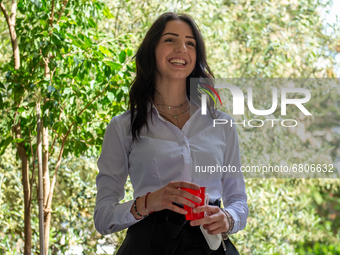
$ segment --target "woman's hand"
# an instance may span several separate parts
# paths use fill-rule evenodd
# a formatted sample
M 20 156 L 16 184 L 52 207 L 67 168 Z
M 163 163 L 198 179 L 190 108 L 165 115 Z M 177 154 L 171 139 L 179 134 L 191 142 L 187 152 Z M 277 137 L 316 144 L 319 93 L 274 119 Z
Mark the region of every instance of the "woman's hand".
M 174 202 L 188 206 L 194 208 L 195 206 L 193 203 L 187 200 L 188 199 L 194 202 L 198 203 L 202 202 L 200 198 L 184 190 L 178 188 L 187 188 L 197 190 L 201 187 L 193 183 L 182 181 L 174 181 L 176 182 L 171 182 L 165 186 L 149 194 L 147 202 L 147 207 L 149 211 L 160 211 L 164 209 L 168 209 L 181 214 L 186 214 L 187 211 L 177 206 L 172 204 Z
M 227 217 L 224 212 L 221 211 L 219 207 L 215 206 L 208 205 L 204 205 L 193 209 L 193 212 L 196 213 L 203 212 L 207 212 L 208 216 L 205 217 L 201 219 L 191 221 L 189 225 L 194 226 L 203 225 L 203 228 L 206 229 L 209 234 L 213 235 L 228 231 L 229 229 L 229 223 Z

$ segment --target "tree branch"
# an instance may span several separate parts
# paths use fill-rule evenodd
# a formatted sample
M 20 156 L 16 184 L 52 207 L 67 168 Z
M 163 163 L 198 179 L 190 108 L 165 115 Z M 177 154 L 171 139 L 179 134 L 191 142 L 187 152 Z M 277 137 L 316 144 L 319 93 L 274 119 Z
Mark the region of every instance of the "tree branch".
M 36 150 L 34 156 L 33 155 L 33 150 L 31 142 L 31 126 L 30 124 L 29 132 L 30 138 L 30 142 L 31 152 L 33 159 L 33 165 L 32 176 L 30 182 L 30 190 L 32 190 L 33 185 L 33 181 L 36 182 L 35 175 L 35 160 L 37 155 L 38 149 L 38 147 Z M 30 192 L 29 201 L 29 203 L 31 203 L 32 197 L 32 192 Z M 37 185 L 36 186 L 37 188 Z
M 59 153 L 59 154 L 55 170 L 53 175 L 52 184 L 50 188 L 49 194 L 48 194 L 46 206 L 44 209 L 50 212 L 51 212 L 51 208 L 52 199 L 54 188 L 56 182 L 56 178 L 57 172 L 60 166 L 62 158 L 62 156 L 66 141 L 71 131 L 71 127 L 63 139 L 61 149 Z M 72 125 L 71 126 L 72 128 Z
M 104 93 L 105 93 L 109 85 L 104 89 L 104 90 L 95 97 L 92 101 L 87 104 L 83 110 L 82 109 L 78 115 L 79 117 L 94 101 L 96 100 Z
M 55 1 L 53 0 L 52 1 L 51 16 L 49 20 L 50 20 L 50 26 L 53 27 L 53 23 L 54 13 L 55 4 L 54 6 Z
M 41 47 L 39 50 L 40 50 L 40 55 L 41 55 L 43 60 L 46 66 L 47 65 L 48 67 L 48 63 L 45 59 L 42 53 Z
M 6 21 L 8 25 L 9 28 L 11 24 L 10 16 L 9 18 L 6 8 L 2 2 L 0 4 L 0 8 L 2 11 L 5 17 Z
M 67 5 L 68 1 L 69 0 L 64 0 L 62 10 L 60 11 L 57 23 L 58 24 L 61 18 L 62 14 L 64 11 Z
M 11 17 L 12 25 L 15 26 L 16 15 L 17 7 L 17 2 L 14 0 L 12 0 L 11 13 Z
M 54 139 L 53 140 L 51 147 L 50 146 L 49 156 L 51 156 L 53 150 L 57 137 L 61 138 L 62 140 L 62 137 L 59 137 L 58 133 L 56 131 L 55 133 L 56 135 Z M 59 121 L 61 121 L 61 116 L 65 107 L 66 107 L 66 103 L 61 109 L 59 117 Z M 53 131 L 52 127 L 51 128 Z
M 20 66 L 20 57 L 19 50 L 16 33 L 15 29 L 16 15 L 17 4 L 15 0 L 12 0 L 11 13 L 10 18 L 7 11 L 3 3 L 1 1 L 0 6 L 0 8 L 4 14 L 6 21 L 8 25 L 10 35 L 11 39 L 12 46 L 13 52 L 14 64 L 15 70 L 18 70 Z

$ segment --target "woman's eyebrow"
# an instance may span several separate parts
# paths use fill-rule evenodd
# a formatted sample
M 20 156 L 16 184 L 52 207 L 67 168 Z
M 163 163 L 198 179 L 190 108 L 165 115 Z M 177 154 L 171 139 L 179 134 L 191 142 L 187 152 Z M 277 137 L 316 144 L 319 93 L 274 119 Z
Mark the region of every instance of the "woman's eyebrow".
M 166 33 L 162 35 L 162 37 L 169 34 L 175 36 L 180 36 L 178 34 L 172 33 Z M 186 38 L 190 38 L 195 40 L 195 38 L 191 36 L 185 36 Z

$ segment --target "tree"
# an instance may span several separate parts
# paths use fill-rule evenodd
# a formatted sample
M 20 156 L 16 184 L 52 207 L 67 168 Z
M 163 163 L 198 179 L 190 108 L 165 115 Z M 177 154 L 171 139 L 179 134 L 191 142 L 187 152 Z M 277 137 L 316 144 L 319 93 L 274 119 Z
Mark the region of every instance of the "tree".
M 24 194 L 25 214 L 25 245 L 24 254 L 31 254 L 31 222 L 32 190 L 36 177 L 37 142 L 35 138 L 37 134 L 37 125 L 36 110 L 42 116 L 41 120 L 42 124 L 41 133 L 43 149 L 43 165 L 45 252 L 48 255 L 49 239 L 49 232 L 52 209 L 52 199 L 58 172 L 63 156 L 71 153 L 78 156 L 86 152 L 90 154 L 100 150 L 105 126 L 112 116 L 123 110 L 126 99 L 127 86 L 131 80 L 130 72 L 134 70 L 133 64 L 126 65 L 127 69 L 123 67 L 126 58 L 132 55 L 132 50 L 128 49 L 128 38 L 109 38 L 98 30 L 97 23 L 103 18 L 113 18 L 108 8 L 102 3 L 98 1 L 85 2 L 77 0 L 73 1 L 21 1 L 17 2 L 13 0 L 12 3 L 1 1 L 0 5 L 8 26 L 12 44 L 13 54 L 13 59 L 2 68 L 2 72 L 6 72 L 6 81 L 0 84 L 0 112 L 2 117 L 1 126 L 0 150 L 2 154 L 12 142 L 16 145 L 18 155 L 21 161 L 22 181 Z M 49 158 L 58 146 L 60 150 L 57 161 L 54 169 L 49 169 Z M 54 172 L 50 182 L 50 171 Z M 9 14 L 9 4 L 12 10 Z

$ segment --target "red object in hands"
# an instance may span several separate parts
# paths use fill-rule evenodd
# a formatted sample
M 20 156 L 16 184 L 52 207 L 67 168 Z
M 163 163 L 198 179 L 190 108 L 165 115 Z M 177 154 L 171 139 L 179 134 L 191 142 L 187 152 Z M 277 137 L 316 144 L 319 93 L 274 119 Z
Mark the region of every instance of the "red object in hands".
M 184 190 L 196 196 L 201 198 L 201 203 L 196 203 L 190 200 L 188 200 L 195 204 L 195 207 L 201 206 L 205 204 L 205 193 L 206 187 L 200 187 L 200 189 L 199 190 L 195 190 L 187 188 L 181 188 L 181 190 Z M 194 220 L 204 218 L 204 212 L 197 213 L 193 213 L 192 210 L 194 208 L 184 205 L 184 209 L 188 212 L 185 216 L 186 220 Z

